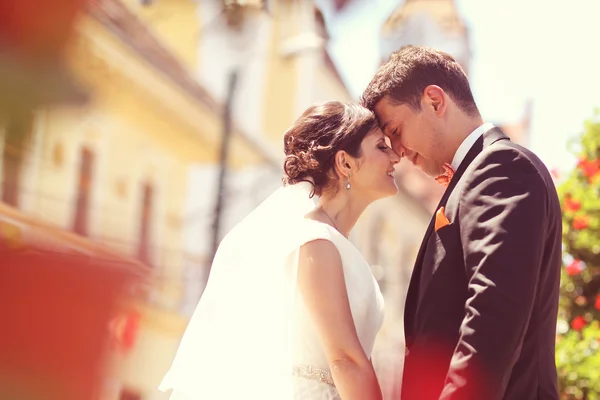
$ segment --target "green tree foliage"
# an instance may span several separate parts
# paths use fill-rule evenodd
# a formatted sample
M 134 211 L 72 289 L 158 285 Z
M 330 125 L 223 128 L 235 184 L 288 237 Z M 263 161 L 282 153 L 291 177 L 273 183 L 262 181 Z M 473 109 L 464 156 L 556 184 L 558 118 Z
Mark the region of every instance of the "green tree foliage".
M 578 159 L 578 164 L 558 189 L 563 212 L 563 220 L 564 268 L 562 273 L 560 309 L 557 330 L 557 342 L 556 357 L 559 379 L 559 386 L 563 399 L 600 399 L 600 230 L 600 114 L 596 113 L 595 117 L 586 123 L 584 132 L 573 150 Z

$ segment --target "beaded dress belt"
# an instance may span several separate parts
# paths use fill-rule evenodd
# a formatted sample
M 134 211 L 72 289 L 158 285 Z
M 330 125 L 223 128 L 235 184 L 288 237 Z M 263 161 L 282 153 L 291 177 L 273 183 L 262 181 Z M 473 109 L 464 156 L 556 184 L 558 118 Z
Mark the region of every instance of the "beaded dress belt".
M 309 366 L 302 365 L 298 365 L 293 367 L 292 375 L 295 376 L 311 380 L 322 382 L 335 387 L 334 381 L 330 372 L 326 370 Z

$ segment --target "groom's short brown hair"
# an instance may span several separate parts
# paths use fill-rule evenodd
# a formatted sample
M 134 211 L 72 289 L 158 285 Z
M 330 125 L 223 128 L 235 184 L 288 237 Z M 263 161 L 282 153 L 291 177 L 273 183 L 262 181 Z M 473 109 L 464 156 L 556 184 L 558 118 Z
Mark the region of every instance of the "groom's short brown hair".
M 421 110 L 420 103 L 425 88 L 429 85 L 436 85 L 441 87 L 467 115 L 479 115 L 466 74 L 458 62 L 450 55 L 442 51 L 425 47 L 408 45 L 403 47 L 391 54 L 390 59 L 380 67 L 362 95 L 361 99 L 362 105 L 373 111 L 375 106 L 382 98 L 386 97 L 399 104 L 407 104 L 416 110 Z

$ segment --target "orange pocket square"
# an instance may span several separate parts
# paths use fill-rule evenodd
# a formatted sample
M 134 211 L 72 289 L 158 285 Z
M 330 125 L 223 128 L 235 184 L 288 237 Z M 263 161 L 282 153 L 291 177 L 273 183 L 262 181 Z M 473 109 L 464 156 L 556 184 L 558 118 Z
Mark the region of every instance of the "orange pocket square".
M 445 208 L 443 206 L 436 212 L 435 225 L 435 230 L 436 232 L 440 229 L 450 224 L 450 222 L 447 218 L 444 213 Z

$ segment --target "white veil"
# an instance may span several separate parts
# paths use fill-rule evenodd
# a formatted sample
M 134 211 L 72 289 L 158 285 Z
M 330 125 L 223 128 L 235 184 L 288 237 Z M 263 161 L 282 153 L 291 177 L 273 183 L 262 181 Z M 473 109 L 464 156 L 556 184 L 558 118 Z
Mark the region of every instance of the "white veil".
M 159 390 L 174 389 L 171 399 L 191 400 L 292 399 L 290 329 L 293 299 L 296 292 L 297 249 L 303 242 L 303 217 L 316 206 L 316 197 L 308 198 L 313 186 L 305 182 L 281 187 L 262 203 L 227 235 L 221 243 L 214 260 L 206 288 L 183 337 L 171 368 L 160 385 Z

